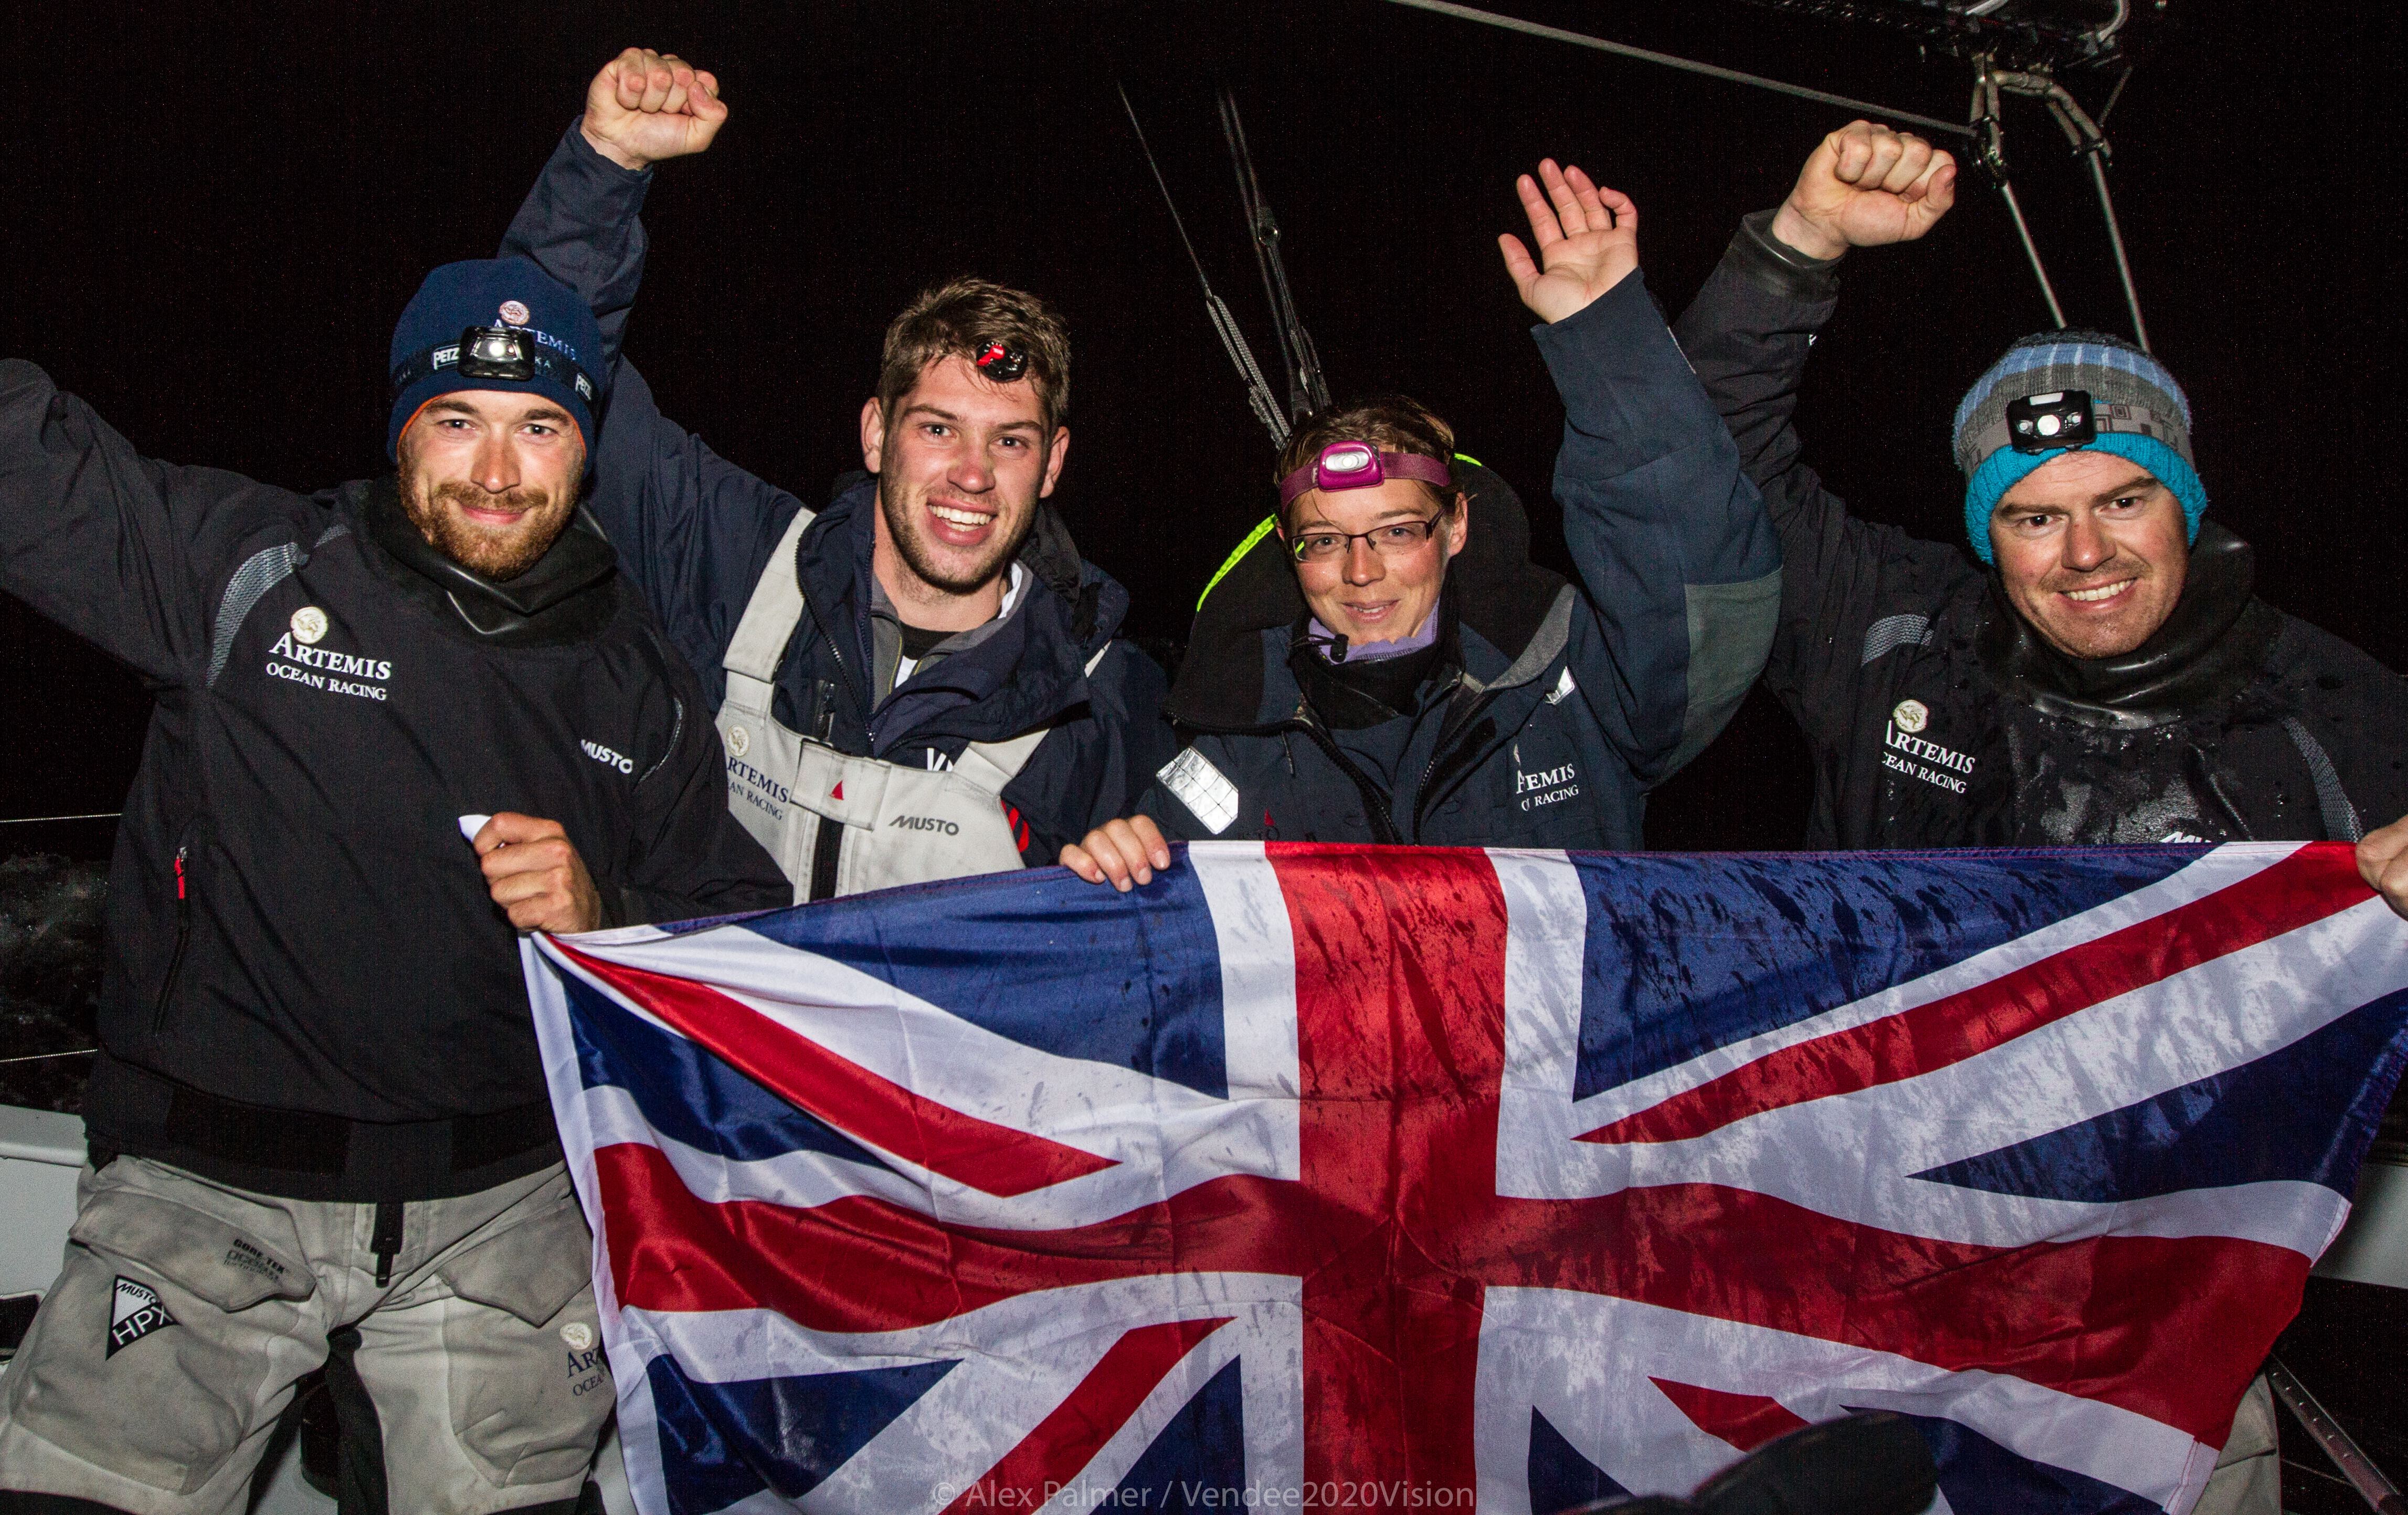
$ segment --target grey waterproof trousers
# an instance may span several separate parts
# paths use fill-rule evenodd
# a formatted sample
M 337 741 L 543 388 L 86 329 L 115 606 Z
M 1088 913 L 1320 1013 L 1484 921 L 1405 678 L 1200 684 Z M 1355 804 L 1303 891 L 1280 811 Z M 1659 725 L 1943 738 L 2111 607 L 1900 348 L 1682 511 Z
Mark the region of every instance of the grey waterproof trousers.
M 575 1505 L 613 1401 L 591 1291 L 589 1234 L 564 1169 L 558 1166 L 477 1193 L 404 1205 L 401 1245 L 378 1282 L 373 1205 L 285 1200 L 232 1190 L 151 1160 L 122 1157 L 84 1175 L 63 1270 L 0 1383 L 0 1491 L 65 1494 L 140 1515 L 214 1515 L 241 1509 L 252 1475 L 298 1378 L 337 1357 L 330 1380 L 348 1386 L 345 1432 L 380 1453 L 389 1510 L 468 1515 Z

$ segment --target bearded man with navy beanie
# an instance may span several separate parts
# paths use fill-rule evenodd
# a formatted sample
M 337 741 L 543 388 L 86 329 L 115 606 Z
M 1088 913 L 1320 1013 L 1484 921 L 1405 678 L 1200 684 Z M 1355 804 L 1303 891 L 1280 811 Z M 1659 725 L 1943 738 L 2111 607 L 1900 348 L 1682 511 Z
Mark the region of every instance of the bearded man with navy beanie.
M 1963 543 L 1927 541 L 1854 518 L 1803 461 L 1792 417 L 1811 343 L 1837 308 L 1836 261 L 1849 249 L 1914 240 L 1938 221 L 1954 198 L 1955 164 L 1924 141 L 1859 121 L 1823 141 L 1781 209 L 1750 216 L 1674 332 L 1729 427 L 1771 513 L 1785 560 L 1781 620 L 1764 679 L 1806 732 L 1816 768 L 1808 846 L 1853 849 L 2307 840 L 2358 842 L 2360 871 L 2403 916 L 2408 909 L 2408 681 L 2355 648 L 2254 597 L 2251 548 L 2205 515 L 2210 498 L 2195 465 L 2189 399 L 2166 368 L 2130 342 L 2089 331 L 2052 331 L 2020 339 L 1971 384 L 1954 416 L 1954 454 L 1966 478 Z M 2271 1394 L 2261 1378 L 2243 1403 L 2197 1513 L 2277 1515 L 2280 1482 Z
M 345 1509 L 561 1512 L 597 1507 L 587 1477 L 612 1399 L 589 1277 L 591 1239 L 562 1162 L 524 993 L 517 935 L 729 913 L 784 902 L 782 875 L 724 809 L 720 749 L 700 692 L 580 505 L 602 396 L 598 333 L 583 303 L 524 259 L 438 267 L 402 313 L 389 355 L 391 474 L 304 496 L 223 472 L 150 460 L 30 363 L 0 360 L 0 586 L 143 674 L 157 700 L 112 859 L 98 1051 L 84 1109 L 90 1153 L 64 1265 L 0 1385 L 0 1512 L 236 1512 L 302 1376 L 324 1366 L 340 1426 Z

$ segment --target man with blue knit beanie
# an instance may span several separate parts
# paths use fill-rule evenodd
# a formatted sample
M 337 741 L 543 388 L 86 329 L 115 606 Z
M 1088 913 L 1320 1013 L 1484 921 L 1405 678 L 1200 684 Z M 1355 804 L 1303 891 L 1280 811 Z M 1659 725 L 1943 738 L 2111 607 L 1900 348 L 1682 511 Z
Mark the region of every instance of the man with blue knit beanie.
M 400 436 L 430 399 L 465 389 L 543 395 L 558 403 L 575 424 L 587 452 L 604 397 L 600 330 L 583 301 L 524 257 L 459 261 L 433 269 L 397 320 L 389 351 L 388 368 L 394 387 L 387 434 L 387 456 L 396 456 Z M 528 339 L 513 372 L 480 359 L 472 344 L 461 346 L 464 327 L 521 334 Z M 478 374 L 473 380 L 462 372 L 463 356 Z
M 1919 238 L 1953 201 L 1955 164 L 1921 140 L 1859 121 L 1824 139 L 1781 208 L 1751 216 L 1674 331 L 1737 440 L 1783 539 L 1784 603 L 1765 680 L 1805 730 L 1816 767 L 1807 845 L 1824 849 L 2319 840 L 2358 842 L 2360 870 L 2401 915 L 2408 909 L 2408 681 L 2349 645 L 2254 597 L 2251 548 L 2205 516 L 2209 498 L 2195 467 L 2189 401 L 2165 367 L 2129 342 L 2089 331 L 2056 331 L 2022 339 L 1973 382 L 1955 414 L 1954 454 L 1966 478 L 1961 546 L 1857 520 L 1802 461 L 1792 417 L 1811 343 L 1837 307 L 1836 261 L 1849 250 Z M 2276 1515 L 2280 1483 L 2271 1395 L 2261 1378 L 2245 1399 L 2195 1510 L 2203 1515 Z
M 724 806 L 720 750 L 701 693 L 580 504 L 602 398 L 597 327 L 583 302 L 523 258 L 450 264 L 431 273 L 396 325 L 388 365 L 390 474 L 305 496 L 222 472 L 150 460 L 29 363 L 0 360 L 0 586 L 142 673 L 157 700 L 112 862 L 98 1051 L 83 1110 L 90 1149 L 64 1263 L 0 1385 L 0 1511 L 212 1515 L 239 1510 L 299 1381 L 323 1366 L 343 1449 L 337 1477 L 345 1510 L 572 1511 L 590 1508 L 589 1469 L 612 1401 L 589 1277 L 591 1242 L 555 1135 L 521 974 L 518 933 L 689 917 L 783 903 L 785 880 Z
M 2150 354 L 2123 339 L 2097 332 L 2063 330 L 2021 339 L 1973 384 L 1958 406 L 1954 423 L 1956 460 L 1968 479 L 1965 517 L 1969 541 L 1984 563 L 1995 562 L 1988 525 L 1998 501 L 2031 473 L 2075 448 L 2126 458 L 2172 492 L 2185 519 L 2187 543 L 2196 541 L 2208 499 L 2190 454 L 2190 405 L 2177 382 Z M 2009 416 L 2009 407 L 2044 394 L 2088 396 L 2087 411 L 2077 405 Z

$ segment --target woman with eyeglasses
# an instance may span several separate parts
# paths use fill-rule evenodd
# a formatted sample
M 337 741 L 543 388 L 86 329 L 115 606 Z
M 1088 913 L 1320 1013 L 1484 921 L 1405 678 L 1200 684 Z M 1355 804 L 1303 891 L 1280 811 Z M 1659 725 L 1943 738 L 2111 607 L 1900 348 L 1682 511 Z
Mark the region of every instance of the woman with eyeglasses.
M 1448 424 L 1417 402 L 1394 397 L 1321 412 L 1296 429 L 1274 473 L 1281 505 L 1208 586 L 1168 709 L 1186 743 L 1127 815 L 1096 830 L 1059 859 L 1085 878 L 1126 890 L 1170 865 L 1169 842 L 1229 839 L 1638 849 L 1645 794 L 1717 734 L 1761 668 L 1778 612 L 1779 552 L 1763 506 L 1725 428 L 1638 275 L 1635 205 L 1550 160 L 1517 183 L 1537 252 L 1509 234 L 1499 243 L 1567 411 L 1555 485 L 1580 582 L 1571 583 L 1528 560 L 1526 520 L 1511 488 L 1455 448 Z

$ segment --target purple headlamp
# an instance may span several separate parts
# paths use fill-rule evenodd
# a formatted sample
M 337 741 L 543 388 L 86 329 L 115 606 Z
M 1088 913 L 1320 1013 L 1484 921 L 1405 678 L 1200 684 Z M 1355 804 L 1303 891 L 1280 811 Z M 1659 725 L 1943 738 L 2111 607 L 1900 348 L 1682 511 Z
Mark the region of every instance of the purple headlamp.
M 1280 482 L 1280 498 L 1282 509 L 1310 490 L 1336 491 L 1376 486 L 1389 479 L 1411 479 L 1442 488 L 1452 485 L 1451 470 L 1444 461 L 1419 454 L 1379 450 L 1370 443 L 1357 440 L 1340 440 L 1325 446 L 1313 461 L 1295 470 Z

